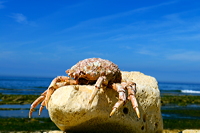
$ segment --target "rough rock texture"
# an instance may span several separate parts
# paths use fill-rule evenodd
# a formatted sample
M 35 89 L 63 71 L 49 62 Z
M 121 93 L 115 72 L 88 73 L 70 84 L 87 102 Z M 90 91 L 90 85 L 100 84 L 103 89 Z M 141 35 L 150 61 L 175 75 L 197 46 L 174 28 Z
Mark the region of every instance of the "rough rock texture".
M 200 130 L 187 129 L 183 131 L 181 132 L 183 133 L 200 133 Z
M 134 81 L 137 85 L 137 101 L 138 101 L 141 118 L 139 120 L 137 117 L 135 111 L 134 111 L 130 102 L 128 102 L 122 107 L 110 118 L 109 115 L 114 105 L 117 101 L 118 93 L 113 90 L 108 88 L 104 89 L 100 89 L 99 93 L 97 95 L 94 99 L 91 105 L 88 104 L 88 100 L 94 86 L 84 85 L 75 85 L 65 86 L 60 88 L 55 91 L 50 100 L 48 105 L 48 109 L 51 120 L 57 125 L 60 130 L 70 132 L 122 132 L 149 133 L 162 132 L 163 126 L 162 118 L 160 109 L 161 105 L 160 100 L 160 94 L 157 83 L 156 79 L 152 77 L 144 75 L 143 73 L 137 72 L 122 72 L 122 77 L 124 81 L 129 80 Z

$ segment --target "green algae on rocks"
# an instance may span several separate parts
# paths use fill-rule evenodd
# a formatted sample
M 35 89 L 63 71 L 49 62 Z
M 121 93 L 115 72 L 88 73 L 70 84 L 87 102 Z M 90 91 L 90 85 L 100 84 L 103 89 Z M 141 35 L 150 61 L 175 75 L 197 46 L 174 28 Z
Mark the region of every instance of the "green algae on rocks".
M 53 122 L 48 118 L 31 118 L 33 119 L 25 118 L 0 118 L 0 132 L 20 131 L 29 132 L 35 131 L 39 131 L 43 132 L 44 131 L 55 130 L 59 130 Z
M 169 95 L 165 95 L 161 97 L 161 99 L 162 105 L 169 104 L 176 104 L 180 106 L 185 106 L 189 104 L 200 104 L 200 96 L 185 95 L 175 96 Z
M 163 120 L 164 128 L 165 129 L 178 129 L 182 130 L 187 129 L 199 129 L 200 121 L 199 119 L 165 119 Z
M 40 96 L 36 95 L 14 95 L 0 94 L 0 101 L 1 99 L 0 103 L 1 105 L 4 104 L 30 104 L 36 99 Z

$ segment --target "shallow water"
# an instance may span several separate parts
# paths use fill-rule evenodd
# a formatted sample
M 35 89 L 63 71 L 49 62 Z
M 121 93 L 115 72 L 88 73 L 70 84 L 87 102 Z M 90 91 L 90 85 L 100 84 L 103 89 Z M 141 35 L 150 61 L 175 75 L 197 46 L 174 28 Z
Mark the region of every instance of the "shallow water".
M 32 77 L 12 77 L 0 76 L 0 93 L 5 94 L 12 94 L 31 95 L 39 95 L 46 90 L 54 77 L 50 78 Z M 163 82 L 159 82 L 158 84 L 161 94 L 183 95 L 200 95 L 200 84 L 188 83 L 181 83 Z
M 25 95 L 39 95 L 46 90 L 50 83 L 53 78 L 47 78 L 29 77 L 4 77 L 0 76 L 0 93 L 4 94 L 8 94 Z
M 5 94 L 27 95 L 39 95 L 45 91 L 47 89 L 53 78 L 29 77 L 10 77 L 0 76 L 0 93 Z M 177 83 L 163 82 L 159 82 L 159 87 L 161 94 L 162 95 L 166 94 L 175 95 L 199 95 L 200 97 L 200 84 L 186 83 Z M 30 109 L 30 104 L 25 104 L 27 105 L 0 105 L 0 117 L 24 117 L 24 118 L 28 117 L 29 107 Z M 162 109 L 167 109 L 182 108 L 180 109 L 189 108 L 193 108 L 200 109 L 199 105 L 192 104 L 185 107 L 184 108 L 177 105 L 173 105 L 163 106 Z M 188 116 L 182 116 L 173 114 L 169 114 L 163 113 L 163 118 L 175 118 L 188 119 Z M 45 108 L 40 116 L 38 116 L 38 108 L 37 106 L 37 111 L 33 113 L 33 117 L 49 117 L 48 112 Z
M 30 108 L 30 104 L 26 104 L 22 105 L 21 104 L 19 105 L 13 104 L 15 105 L 5 104 L 4 105 L 0 105 L 0 109 L 5 108 L 19 109 L 20 108 L 21 109 L 26 108 Z M 38 109 L 38 107 L 35 108 Z
M 175 113 L 175 109 L 177 111 L 178 109 L 178 112 L 189 111 L 193 112 L 194 111 L 199 111 L 200 113 L 200 105 L 198 104 L 189 104 L 186 106 L 180 106 L 176 104 L 168 104 L 166 105 L 161 107 L 161 110 L 164 112 L 164 110 L 170 110 L 173 112 L 169 113 L 163 113 L 162 114 L 163 119 L 199 119 L 200 121 L 200 117 L 196 116 L 191 116 L 188 114 L 183 114 Z M 172 111 L 174 110 L 174 112 Z
M 166 94 L 173 95 L 199 95 L 200 97 L 200 84 L 190 83 L 179 83 L 163 82 L 159 82 L 159 84 L 158 84 L 161 94 L 162 95 Z
M 29 109 L 31 105 L 30 104 L 27 104 L 23 105 L 0 105 L 0 117 L 13 117 L 28 118 Z M 193 109 L 200 110 L 200 105 L 195 104 L 191 104 L 186 106 L 179 106 L 175 104 L 170 104 L 168 105 L 162 106 L 161 110 L 183 110 L 187 109 L 195 110 Z M 164 119 L 200 119 L 200 117 L 189 116 L 185 115 L 169 113 L 162 113 L 163 120 Z M 32 117 L 35 118 L 49 118 L 48 111 L 45 107 L 43 110 L 41 116 L 38 115 L 38 112 L 39 106 L 35 108 L 36 110 L 35 112 L 34 110 Z M 5 110 L 5 109 L 9 109 L 10 110 Z
M 198 104 L 189 104 L 185 106 L 180 106 L 176 104 L 167 104 L 163 106 L 160 108 L 165 109 L 169 109 L 167 110 L 171 109 L 169 110 L 174 109 L 181 109 L 179 108 L 184 109 L 200 109 L 200 105 Z
M 189 116 L 178 114 L 173 114 L 169 113 L 171 114 L 166 113 L 162 113 L 163 120 L 164 119 L 200 119 L 200 117 Z
M 24 118 L 28 118 L 28 116 L 29 110 L 25 110 L 21 109 L 22 110 L 0 110 L 0 117 L 9 117 Z M 46 110 L 44 110 L 41 115 L 40 117 L 37 112 L 33 112 L 32 117 L 33 118 L 48 118 L 49 116 L 48 111 Z
M 29 110 L 29 109 L 31 105 L 30 104 L 26 104 L 24 105 L 0 105 L 0 117 L 13 117 L 28 118 Z M 48 118 L 49 116 L 48 111 L 45 107 L 43 110 L 41 116 L 38 115 L 38 111 L 39 107 L 34 108 L 37 110 L 33 112 L 32 117 L 35 118 Z

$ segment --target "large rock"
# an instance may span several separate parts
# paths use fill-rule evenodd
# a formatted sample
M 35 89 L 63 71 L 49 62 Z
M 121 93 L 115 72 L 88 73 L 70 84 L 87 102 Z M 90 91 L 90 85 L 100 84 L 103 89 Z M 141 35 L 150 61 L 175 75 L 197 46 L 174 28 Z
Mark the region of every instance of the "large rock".
M 161 107 L 160 98 L 160 94 L 157 83 L 156 79 L 152 77 L 143 74 L 139 72 L 122 72 L 123 81 L 132 80 L 137 84 L 137 91 L 136 96 L 139 106 L 140 113 L 141 117 L 139 120 L 137 117 L 135 111 L 134 111 L 130 102 L 128 102 L 122 107 L 110 118 L 109 115 L 114 105 L 118 100 L 118 93 L 111 89 L 100 89 L 99 93 L 95 97 L 91 105 L 88 104 L 88 100 L 94 86 L 84 85 L 71 85 L 62 87 L 56 90 L 51 97 L 48 105 L 48 109 L 51 120 L 57 125 L 60 130 L 70 132 L 122 132 L 145 133 L 149 133 L 162 132 L 163 128 L 163 124 L 162 119 L 160 107 Z

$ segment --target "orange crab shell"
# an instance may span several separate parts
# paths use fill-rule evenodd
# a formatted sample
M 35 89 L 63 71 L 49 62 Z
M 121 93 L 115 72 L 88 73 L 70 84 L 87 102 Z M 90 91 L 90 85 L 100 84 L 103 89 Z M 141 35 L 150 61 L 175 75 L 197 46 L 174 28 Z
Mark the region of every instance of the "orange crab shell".
M 110 83 L 120 83 L 121 81 L 121 74 L 120 70 L 117 65 L 112 62 L 111 61 L 99 58 L 90 58 L 78 62 L 78 63 L 71 67 L 71 69 L 66 70 L 66 73 L 71 77 L 75 79 L 75 80 L 84 79 L 88 81 L 95 81 L 101 76 L 105 76 L 109 84 Z

